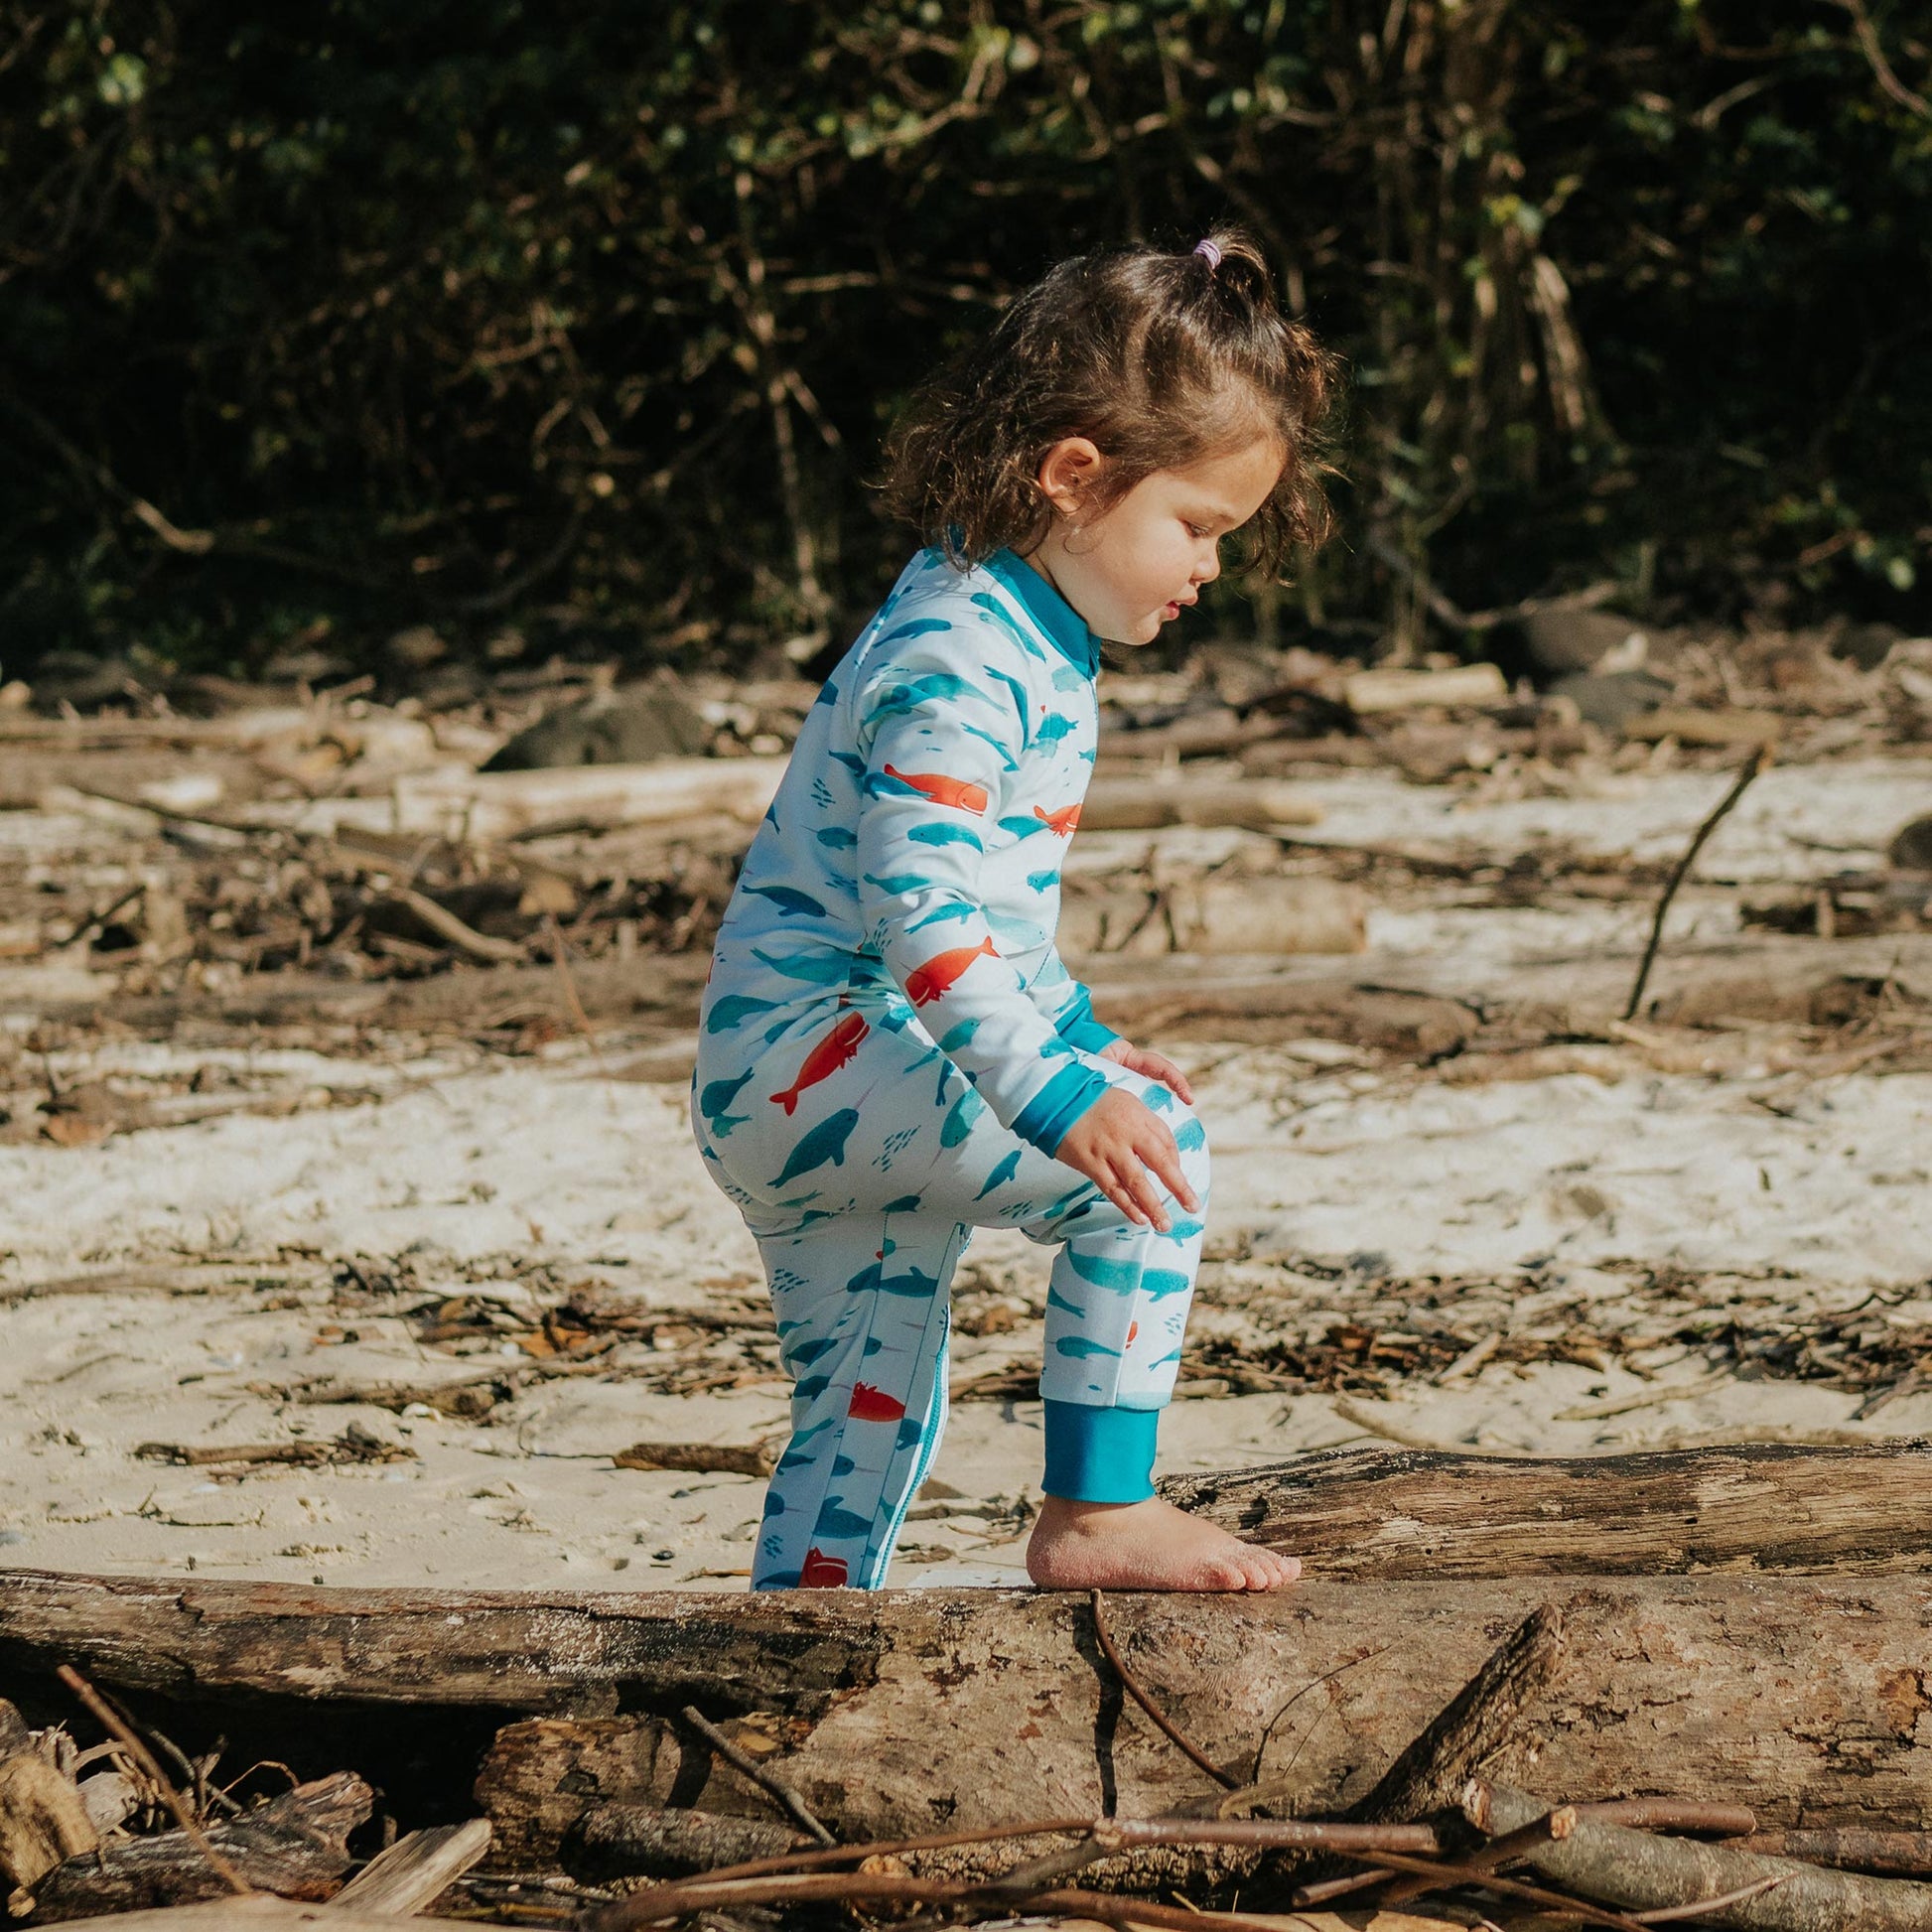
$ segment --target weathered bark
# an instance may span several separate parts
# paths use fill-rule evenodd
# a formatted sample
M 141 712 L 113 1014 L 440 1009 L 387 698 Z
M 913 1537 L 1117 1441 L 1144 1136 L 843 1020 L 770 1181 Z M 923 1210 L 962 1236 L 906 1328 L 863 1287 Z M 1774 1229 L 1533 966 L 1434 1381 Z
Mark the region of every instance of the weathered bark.
M 1923 1932 L 1932 1925 L 1932 1887 L 1897 1879 L 1866 1877 L 1718 1846 L 1655 1837 L 1587 1817 L 1580 1817 L 1571 1836 L 1527 1850 L 1523 1858 L 1534 1871 L 1585 1896 L 1638 1912 L 1727 1895 L 1763 1880 L 1776 1880 L 1775 1887 L 1709 1914 L 1705 1921 L 1768 1932 Z M 1486 1786 L 1476 1807 L 1482 1828 L 1499 1835 L 1520 1829 L 1549 1808 L 1542 1800 L 1499 1786 Z
M 768 1817 L 768 1803 L 667 1721 L 690 1702 L 715 1720 L 764 1713 L 758 1726 L 725 1726 L 845 1837 L 881 1837 L 1045 1816 L 1150 1815 L 1187 1809 L 1212 1790 L 1203 1774 L 1133 1715 L 1097 1649 L 1084 1595 L 1003 1591 L 541 1594 L 341 1589 L 181 1580 L 84 1579 L 18 1571 L 0 1577 L 0 1670 L 33 1671 L 73 1656 L 97 1683 L 197 1700 L 262 1696 L 553 1714 L 578 1721 L 516 1727 L 498 1741 L 485 1802 L 504 1850 L 558 1836 L 598 1801 L 686 1806 Z M 1572 1660 L 1559 1693 L 1537 1708 L 1539 1786 L 1573 1801 L 1655 1793 L 1708 1795 L 1753 1806 L 1766 1827 L 1882 1826 L 1932 1813 L 1932 1578 L 1803 1579 L 1762 1577 L 1303 1585 L 1251 1597 L 1112 1596 L 1113 1631 L 1150 1693 L 1218 1764 L 1244 1760 L 1269 1731 L 1263 1779 L 1295 1769 L 1301 1815 L 1337 1811 L 1363 1793 L 1522 1618 L 1548 1599 L 1560 1609 Z M 516 1766 L 544 1757 L 534 1782 Z
M 1165 1479 L 1166 1498 L 1252 1541 L 1302 1555 L 1311 1575 L 1355 1581 L 1556 1575 L 1656 1575 L 1726 1569 L 1837 1574 L 1923 1571 L 1932 1560 L 1932 1451 L 1919 1443 L 1837 1449 L 1762 1445 L 1577 1458 L 1509 1458 L 1382 1449 L 1341 1450 L 1257 1469 Z
M 338 1889 L 352 1861 L 345 1843 L 349 1832 L 368 1818 L 374 1798 L 369 1786 L 351 1773 L 341 1773 L 296 1788 L 252 1812 L 207 1828 L 207 1838 L 251 1886 L 286 1898 L 327 1899 Z M 185 1832 L 175 1831 L 146 1837 L 104 1841 L 95 1852 L 70 1860 L 48 1874 L 36 1893 L 36 1924 L 229 1897 L 229 1889 Z
M 1528 1752 L 1519 1735 L 1524 1712 L 1550 1689 L 1562 1665 L 1564 1650 L 1562 1616 L 1553 1604 L 1546 1603 L 1526 1618 L 1490 1656 L 1479 1671 L 1418 1734 L 1368 1792 L 1350 1808 L 1349 1818 L 1368 1823 L 1404 1823 L 1422 1819 L 1453 1802 L 1474 1773 L 1504 1750 Z

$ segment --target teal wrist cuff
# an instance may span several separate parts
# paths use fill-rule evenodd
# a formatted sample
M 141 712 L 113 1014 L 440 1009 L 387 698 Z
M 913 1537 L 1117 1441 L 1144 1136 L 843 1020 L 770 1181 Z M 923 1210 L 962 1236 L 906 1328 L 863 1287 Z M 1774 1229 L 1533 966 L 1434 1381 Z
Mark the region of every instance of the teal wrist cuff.
M 1132 1503 L 1153 1496 L 1152 1470 L 1157 1448 L 1160 1411 L 1094 1407 L 1049 1399 L 1044 1401 L 1044 1472 L 1042 1485 L 1046 1494 L 1069 1500 L 1103 1503 Z
M 1070 1060 L 1031 1099 L 1013 1123 L 1012 1132 L 1051 1157 L 1072 1125 L 1108 1091 L 1108 1080 L 1095 1068 Z
M 1079 1051 L 1097 1054 L 1120 1038 L 1119 1035 L 1096 1020 L 1091 1013 L 1091 995 L 1082 987 L 1072 1010 L 1055 1026 L 1060 1037 Z

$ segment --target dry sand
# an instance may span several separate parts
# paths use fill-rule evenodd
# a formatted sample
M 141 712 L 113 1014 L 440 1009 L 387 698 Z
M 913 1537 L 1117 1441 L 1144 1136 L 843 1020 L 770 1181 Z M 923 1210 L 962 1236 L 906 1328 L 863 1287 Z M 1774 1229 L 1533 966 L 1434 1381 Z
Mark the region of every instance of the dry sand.
M 683 1077 L 615 1078 L 627 1041 L 618 1029 L 513 1060 L 408 1035 L 346 1041 L 339 1052 L 90 1036 L 51 1060 L 57 1078 L 153 1093 L 155 1124 L 90 1147 L 0 1145 L 0 1562 L 60 1569 L 392 1584 L 738 1587 L 759 1513 L 757 1479 L 614 1469 L 611 1453 L 639 1439 L 746 1444 L 783 1428 L 783 1383 L 681 1396 L 591 1373 L 537 1381 L 480 1423 L 368 1406 L 305 1406 L 275 1392 L 321 1375 L 358 1384 L 438 1381 L 489 1363 L 426 1346 L 401 1310 L 446 1294 L 494 1295 L 512 1313 L 558 1284 L 603 1283 L 654 1309 L 708 1308 L 756 1290 L 756 1251 L 689 1146 Z M 1929 1319 L 1932 1074 L 1796 1063 L 1747 1035 L 1679 1033 L 1666 1050 L 1583 1045 L 1481 1080 L 1460 1064 L 1391 1068 L 1330 1040 L 1184 1044 L 1215 1152 L 1214 1241 L 1194 1332 L 1311 1322 L 1358 1278 L 1467 1276 L 1468 1319 L 1517 1327 L 1568 1310 L 1609 1328 L 1654 1306 L 1659 1270 L 1703 1306 L 1806 1312 L 1882 1298 L 1893 1319 Z M 1820 1384 L 1713 1373 L 1696 1347 L 1654 1347 L 1637 1374 L 1579 1361 L 1496 1362 L 1444 1387 L 1412 1377 L 1388 1403 L 1277 1394 L 1178 1400 L 1163 1428 L 1163 1469 L 1231 1466 L 1383 1433 L 1461 1447 L 1579 1453 L 1760 1433 L 1932 1434 L 1932 1394 L 1905 1395 L 1861 1423 L 1859 1395 Z M 1725 782 L 1715 772 L 1622 773 L 1528 797 L 1420 786 L 1374 770 L 1319 781 L 1328 844 L 1414 844 L 1507 859 L 1536 847 L 1655 860 L 1675 854 Z M 1649 913 L 1647 892 L 1625 900 L 1458 907 L 1449 897 L 1377 908 L 1354 978 L 1480 999 L 1521 984 L 1626 985 Z M 1771 772 L 1718 837 L 1702 870 L 1708 881 L 1787 883 L 1876 861 L 1893 828 L 1932 802 L 1932 760 L 1866 759 Z M 1038 1405 L 1016 1400 L 958 1405 L 896 1582 L 1013 1582 L 1038 1470 Z M 352 1424 L 413 1455 L 367 1466 L 257 1469 L 236 1480 L 137 1457 L 139 1445 L 325 1440 Z M 1736 894 L 1712 883 L 1687 892 L 1673 922 L 1666 979 L 1724 960 L 1737 938 Z M 95 818 L 4 813 L 0 843 L 62 867 L 105 863 L 115 832 Z M 24 1038 L 52 1004 L 110 991 L 78 968 L 0 968 L 0 1023 Z M 969 1285 L 1038 1309 L 1045 1258 L 1015 1236 L 986 1235 L 968 1258 Z M 1225 858 L 1253 834 L 1181 832 L 1085 839 L 1080 863 Z M 1037 1355 L 1036 1319 L 959 1341 L 957 1381 Z M 343 1311 L 340 1263 L 401 1269 L 412 1292 Z M 1905 942 L 1871 941 L 1873 958 L 1903 957 Z

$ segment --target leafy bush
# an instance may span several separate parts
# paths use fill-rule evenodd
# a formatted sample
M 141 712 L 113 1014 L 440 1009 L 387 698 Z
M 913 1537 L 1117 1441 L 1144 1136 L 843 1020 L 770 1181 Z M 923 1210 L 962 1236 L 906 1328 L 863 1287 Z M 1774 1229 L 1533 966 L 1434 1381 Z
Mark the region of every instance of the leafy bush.
M 1054 257 L 1128 236 L 1187 243 L 1214 217 L 1242 219 L 1268 244 L 1289 294 L 1354 366 L 1341 458 L 1345 539 L 1254 610 L 1264 626 L 1312 621 L 1453 638 L 1456 613 L 1609 579 L 1629 609 L 1825 609 L 1923 621 L 1932 529 L 1932 118 L 1913 9 L 1848 0 L 801 0 L 541 10 L 517 0 L 331 0 L 284 15 L 231 0 L 46 0 L 15 11 L 0 61 L 0 646 L 15 666 L 52 647 L 140 648 L 172 660 L 244 670 L 295 644 L 359 662 L 388 632 L 420 622 L 500 658 L 539 644 L 745 663 L 760 646 L 840 637 L 871 606 L 907 548 L 867 494 L 881 429 L 911 382 Z

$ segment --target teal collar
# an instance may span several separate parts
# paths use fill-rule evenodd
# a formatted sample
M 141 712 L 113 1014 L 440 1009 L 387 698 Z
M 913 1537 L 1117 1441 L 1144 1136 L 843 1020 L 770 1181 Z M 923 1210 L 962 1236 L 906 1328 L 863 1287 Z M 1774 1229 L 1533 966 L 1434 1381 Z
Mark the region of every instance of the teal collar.
M 1086 623 L 1057 590 L 1039 573 L 1009 549 L 1002 549 L 981 565 L 1019 599 L 1042 631 L 1069 662 L 1092 678 L 1099 668 L 1099 648 Z

